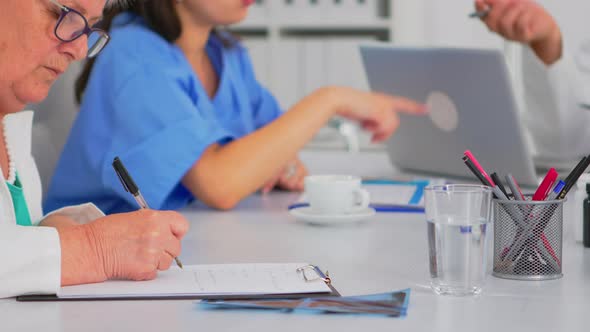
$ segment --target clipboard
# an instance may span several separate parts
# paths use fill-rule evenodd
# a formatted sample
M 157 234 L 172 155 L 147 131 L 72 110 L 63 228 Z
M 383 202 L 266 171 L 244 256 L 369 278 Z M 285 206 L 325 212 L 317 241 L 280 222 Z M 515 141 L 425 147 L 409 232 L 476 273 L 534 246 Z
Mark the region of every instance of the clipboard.
M 192 293 L 166 294 L 117 295 L 104 294 L 96 296 L 88 295 L 72 297 L 62 296 L 56 294 L 46 295 L 37 294 L 18 296 L 16 300 L 22 302 L 64 301 L 136 301 L 140 300 L 144 301 L 161 300 L 198 300 L 202 299 L 213 300 L 243 300 L 266 299 L 295 299 L 304 298 L 341 296 L 332 284 L 332 280 L 327 271 L 324 273 L 318 266 L 309 264 L 299 264 L 295 271 L 304 283 L 322 283 L 326 286 L 325 291 L 303 292 L 299 291 L 295 292 L 286 290 L 285 292 L 261 293 L 238 292 L 221 294 L 202 293 L 196 292 Z M 140 282 L 126 282 L 139 285 Z M 258 264 L 241 264 L 254 266 Z

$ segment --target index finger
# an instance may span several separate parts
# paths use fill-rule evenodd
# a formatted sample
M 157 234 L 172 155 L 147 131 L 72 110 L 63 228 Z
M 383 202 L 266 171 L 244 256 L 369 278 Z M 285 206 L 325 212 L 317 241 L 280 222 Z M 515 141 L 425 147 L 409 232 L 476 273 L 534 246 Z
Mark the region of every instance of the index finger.
M 404 97 L 395 97 L 389 96 L 389 101 L 393 111 L 400 112 L 410 114 L 423 114 L 427 113 L 427 109 L 426 105 Z

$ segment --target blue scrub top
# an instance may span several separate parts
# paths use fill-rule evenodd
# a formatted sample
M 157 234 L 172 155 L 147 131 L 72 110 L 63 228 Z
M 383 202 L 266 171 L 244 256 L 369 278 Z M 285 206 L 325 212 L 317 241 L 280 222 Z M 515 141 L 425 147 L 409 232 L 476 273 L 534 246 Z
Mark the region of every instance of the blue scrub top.
M 147 27 L 143 19 L 131 13 L 125 13 L 116 17 L 111 34 L 112 40 L 96 60 L 83 100 L 80 112 L 74 124 L 55 171 L 44 206 L 44 211 L 51 211 L 64 206 L 92 202 L 107 213 L 131 211 L 139 208 L 132 196 L 124 190 L 111 165 L 114 157 L 119 156 L 134 179 L 151 208 L 176 210 L 185 206 L 195 198 L 181 183 L 182 178 L 201 156 L 205 149 L 215 143 L 224 144 L 247 135 L 277 118 L 282 113 L 275 99 L 256 79 L 246 50 L 238 44 L 227 48 L 215 34 L 210 37 L 206 49 L 220 78 L 218 90 L 214 98 L 210 99 L 180 48 L 168 42 Z

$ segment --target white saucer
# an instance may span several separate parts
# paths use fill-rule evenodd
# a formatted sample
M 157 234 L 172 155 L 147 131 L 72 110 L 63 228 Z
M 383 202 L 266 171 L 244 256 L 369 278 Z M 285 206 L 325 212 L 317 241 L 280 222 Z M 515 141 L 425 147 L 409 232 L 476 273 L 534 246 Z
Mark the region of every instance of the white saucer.
M 300 221 L 310 224 L 317 225 L 335 225 L 361 222 L 375 215 L 376 211 L 372 208 L 366 208 L 343 214 L 324 214 L 313 211 L 311 207 L 306 206 L 289 210 L 289 213 L 295 217 Z

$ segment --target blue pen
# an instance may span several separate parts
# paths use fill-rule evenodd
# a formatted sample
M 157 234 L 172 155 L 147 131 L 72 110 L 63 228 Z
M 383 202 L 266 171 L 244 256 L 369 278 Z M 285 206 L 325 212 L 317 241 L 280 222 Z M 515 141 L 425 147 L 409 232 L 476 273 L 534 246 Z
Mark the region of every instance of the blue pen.
M 557 183 L 553 189 L 554 190 L 550 193 L 546 199 L 546 201 L 548 201 L 555 200 L 559 194 L 565 186 L 566 183 L 562 180 L 558 180 L 560 181 Z

